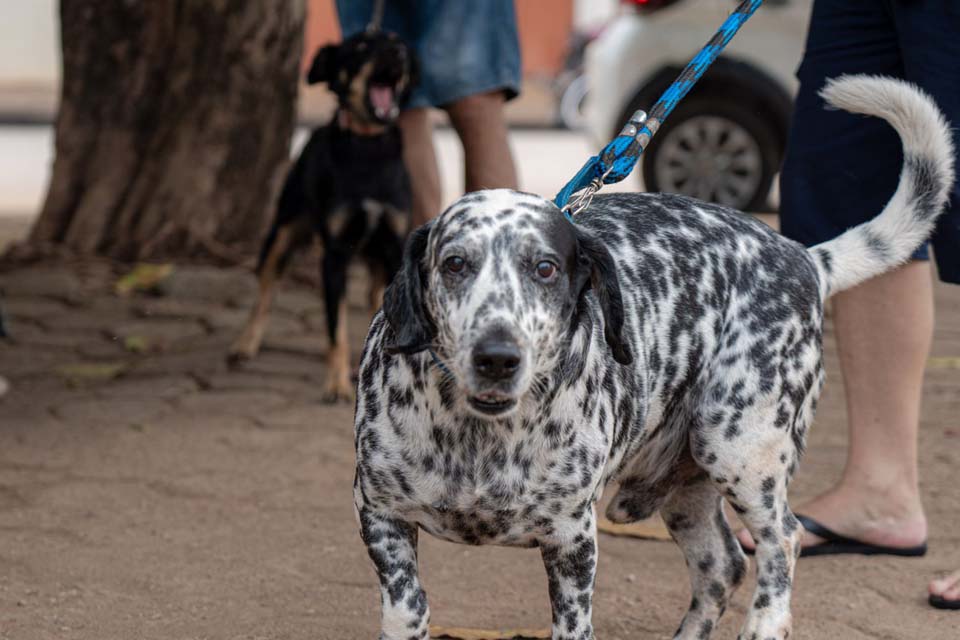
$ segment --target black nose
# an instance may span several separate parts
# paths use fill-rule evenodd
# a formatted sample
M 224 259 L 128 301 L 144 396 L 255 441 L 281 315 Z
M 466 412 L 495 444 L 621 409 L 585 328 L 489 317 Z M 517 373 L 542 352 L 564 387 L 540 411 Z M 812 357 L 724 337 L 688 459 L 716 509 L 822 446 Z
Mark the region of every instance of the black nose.
M 516 374 L 521 362 L 521 352 L 515 343 L 497 339 L 482 342 L 475 347 L 473 355 L 473 363 L 477 374 L 490 380 L 501 380 L 509 378 Z

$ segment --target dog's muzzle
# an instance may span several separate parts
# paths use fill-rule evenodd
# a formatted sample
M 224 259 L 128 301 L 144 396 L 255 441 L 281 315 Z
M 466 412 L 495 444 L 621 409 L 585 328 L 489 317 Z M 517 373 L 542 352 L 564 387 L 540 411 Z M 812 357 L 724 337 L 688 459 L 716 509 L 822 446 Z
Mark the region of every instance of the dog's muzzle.
M 516 405 L 517 401 L 513 395 L 506 392 L 505 389 L 510 389 L 521 367 L 522 353 L 516 341 L 503 335 L 495 335 L 479 342 L 474 348 L 472 355 L 472 365 L 475 378 L 485 390 L 478 394 L 472 396 L 468 399 L 475 410 L 488 415 L 497 415 L 510 410 Z

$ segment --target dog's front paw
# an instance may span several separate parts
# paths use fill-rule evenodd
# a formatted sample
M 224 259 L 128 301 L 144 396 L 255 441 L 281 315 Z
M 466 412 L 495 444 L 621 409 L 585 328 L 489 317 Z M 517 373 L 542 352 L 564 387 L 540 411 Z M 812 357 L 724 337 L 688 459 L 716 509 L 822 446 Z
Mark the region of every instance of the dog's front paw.
M 322 397 L 323 402 L 330 404 L 335 404 L 340 402 L 351 403 L 354 401 L 356 393 L 355 388 L 349 379 L 330 379 L 326 385 Z
M 258 345 L 245 335 L 235 341 L 230 347 L 226 359 L 228 365 L 232 368 L 237 367 L 256 356 L 258 352 Z
M 226 356 L 226 362 L 229 368 L 236 369 L 242 366 L 247 361 L 252 357 L 244 353 L 231 350 Z

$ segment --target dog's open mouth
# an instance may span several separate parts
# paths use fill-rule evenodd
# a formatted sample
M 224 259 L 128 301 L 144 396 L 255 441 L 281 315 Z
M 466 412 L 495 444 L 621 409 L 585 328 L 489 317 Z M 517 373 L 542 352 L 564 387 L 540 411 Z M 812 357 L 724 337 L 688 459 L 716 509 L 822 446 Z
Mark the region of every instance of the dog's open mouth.
M 369 86 L 368 92 L 370 103 L 376 117 L 381 120 L 391 120 L 397 117 L 399 113 L 399 107 L 396 102 L 395 97 L 395 90 L 392 85 L 376 83 Z
M 469 401 L 472 407 L 478 411 L 487 415 L 498 415 L 506 412 L 513 408 L 517 403 L 517 399 L 495 392 L 488 392 L 469 397 Z

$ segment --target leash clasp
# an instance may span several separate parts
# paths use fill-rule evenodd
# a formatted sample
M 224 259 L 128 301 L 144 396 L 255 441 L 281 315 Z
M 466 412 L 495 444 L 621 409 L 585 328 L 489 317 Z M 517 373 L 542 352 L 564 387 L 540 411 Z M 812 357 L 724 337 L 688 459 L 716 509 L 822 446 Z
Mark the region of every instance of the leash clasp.
M 636 138 L 638 134 L 642 129 L 648 118 L 648 115 L 643 109 L 636 110 L 629 120 L 623 127 L 618 136 L 624 136 L 632 138 Z

